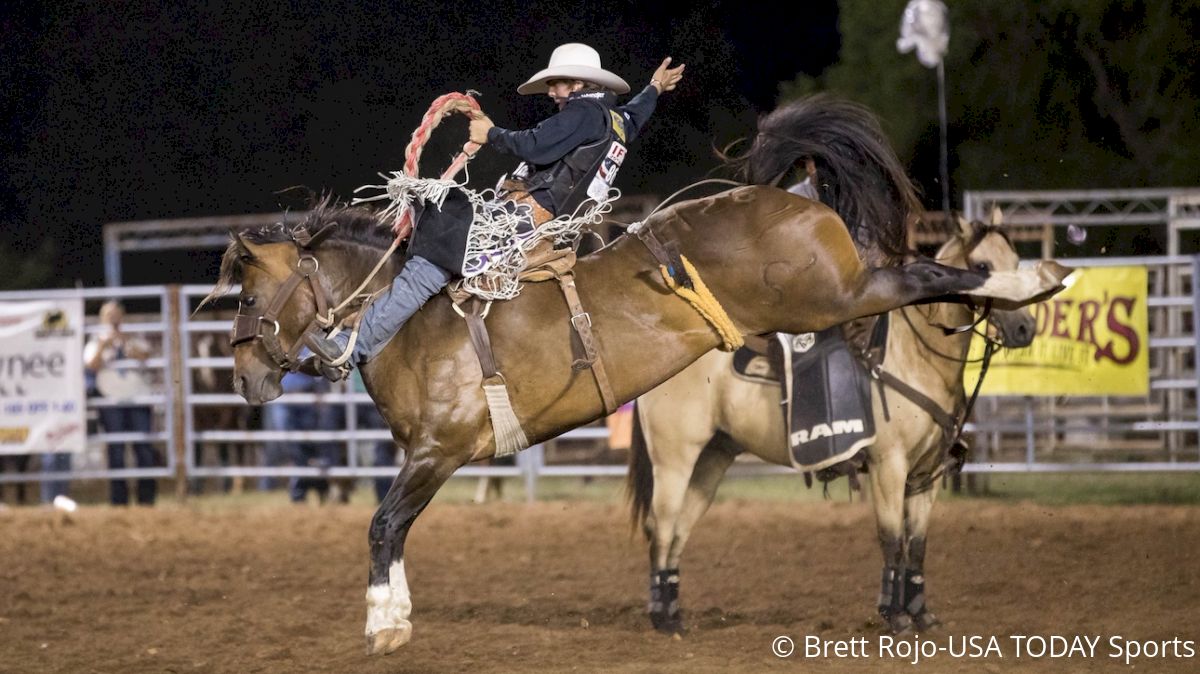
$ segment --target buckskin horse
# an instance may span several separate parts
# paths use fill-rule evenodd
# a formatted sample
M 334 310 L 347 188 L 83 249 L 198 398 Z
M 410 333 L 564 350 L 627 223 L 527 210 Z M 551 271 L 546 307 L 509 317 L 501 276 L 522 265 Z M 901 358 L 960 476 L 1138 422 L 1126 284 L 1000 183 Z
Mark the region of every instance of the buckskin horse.
M 938 622 L 926 604 L 924 562 L 930 513 L 937 494 L 936 482 L 956 459 L 950 453 L 967 411 L 962 375 L 973 330 L 948 331 L 946 326 L 967 326 L 977 321 L 972 309 L 960 304 L 943 303 L 892 310 L 879 374 L 882 385 L 871 386 L 875 439 L 868 449 L 866 467 L 884 565 L 878 611 L 895 633 L 930 628 Z M 638 399 L 628 484 L 634 525 L 642 528 L 650 544 L 651 578 L 650 618 L 655 628 L 671 635 L 685 630 L 679 601 L 680 559 L 693 529 L 714 498 L 721 479 L 738 454 L 745 451 L 772 463 L 792 467 L 779 382 L 751 379 L 733 372 L 733 354 L 714 351 L 701 358 L 676 376 Z M 935 254 L 937 260 L 961 269 L 1016 270 L 1019 257 L 998 226 L 962 222 L 960 230 Z M 1013 311 L 997 311 L 990 317 L 1003 346 L 1024 347 L 1033 340 L 1034 318 L 1026 307 Z
M 984 297 L 1023 305 L 1058 291 L 1069 269 L 1047 260 L 1036 270 L 1000 272 L 953 269 L 925 259 L 900 267 L 872 268 L 862 262 L 850 232 L 884 250 L 903 248 L 904 221 L 886 215 L 904 210 L 894 205 L 897 192 L 885 174 L 881 179 L 839 182 L 840 204 L 854 204 L 846 224 L 832 208 L 773 187 L 754 185 L 671 206 L 646 219 L 636 235 L 627 235 L 575 264 L 575 283 L 590 325 L 615 398 L 624 403 L 653 388 L 726 340 L 693 305 L 677 296 L 679 287 L 708 288 L 724 321 L 740 335 L 773 332 L 810 332 L 928 299 Z M 410 527 L 444 482 L 463 464 L 495 455 L 497 441 L 490 423 L 481 367 L 464 322 L 443 293 L 426 304 L 376 358 L 362 368 L 363 381 L 399 445 L 407 448 L 403 466 L 368 527 L 370 558 L 366 631 L 368 654 L 390 653 L 411 640 L 411 603 L 403 550 Z M 293 367 L 305 334 L 318 328 L 317 315 L 354 291 L 390 243 L 389 225 L 367 211 L 328 205 L 314 210 L 302 225 L 302 235 L 278 225 L 237 236 L 225 252 L 215 295 L 240 281 L 240 315 L 235 321 L 235 388 L 249 403 L 260 404 L 278 397 L 283 369 Z M 492 305 L 488 319 L 492 349 L 507 382 L 513 410 L 530 444 L 546 440 L 604 415 L 607 406 L 591 373 L 573 369 L 572 325 L 557 283 L 528 283 L 516 299 Z M 403 263 L 403 253 L 394 253 L 367 285 L 368 292 L 385 287 Z M 695 272 L 686 277 L 658 255 L 664 248 L 677 250 Z M 758 137 L 756 146 L 787 149 Z M 791 164 L 797 157 L 779 157 L 780 164 Z M 788 132 L 803 139 L 803 127 Z

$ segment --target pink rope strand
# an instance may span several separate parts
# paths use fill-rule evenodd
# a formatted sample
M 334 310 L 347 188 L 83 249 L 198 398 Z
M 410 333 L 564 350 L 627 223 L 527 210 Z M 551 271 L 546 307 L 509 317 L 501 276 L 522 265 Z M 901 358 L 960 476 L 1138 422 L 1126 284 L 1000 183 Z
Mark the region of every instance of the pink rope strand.
M 414 131 L 405 151 L 405 159 L 404 172 L 411 177 L 418 177 L 419 161 L 424 147 L 434 131 L 444 118 L 456 112 L 474 119 L 482 118 L 484 114 L 475 98 L 468 94 L 455 92 L 440 96 L 432 103 L 425 114 L 419 127 Z M 480 148 L 478 144 L 468 141 L 441 177 L 443 179 L 450 179 L 458 173 Z M 407 210 L 392 226 L 398 240 L 407 237 L 412 227 L 411 212 Z

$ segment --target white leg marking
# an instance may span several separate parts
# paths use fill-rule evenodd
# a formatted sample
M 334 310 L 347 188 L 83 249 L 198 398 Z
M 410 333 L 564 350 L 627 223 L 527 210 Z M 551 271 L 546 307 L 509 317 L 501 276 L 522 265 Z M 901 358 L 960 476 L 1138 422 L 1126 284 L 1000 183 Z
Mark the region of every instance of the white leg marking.
M 366 595 L 368 614 L 365 631 L 367 636 L 373 635 L 384 629 L 409 627 L 411 625 L 407 619 L 411 612 L 412 604 L 405 573 L 403 559 L 393 563 L 389 570 L 389 583 L 370 586 Z
M 1025 301 L 1041 293 L 1051 289 L 1057 285 L 1042 278 L 1038 272 L 1030 270 L 1018 271 L 995 271 L 990 273 L 989 277 L 982 286 L 967 293 L 973 295 L 1015 301 Z

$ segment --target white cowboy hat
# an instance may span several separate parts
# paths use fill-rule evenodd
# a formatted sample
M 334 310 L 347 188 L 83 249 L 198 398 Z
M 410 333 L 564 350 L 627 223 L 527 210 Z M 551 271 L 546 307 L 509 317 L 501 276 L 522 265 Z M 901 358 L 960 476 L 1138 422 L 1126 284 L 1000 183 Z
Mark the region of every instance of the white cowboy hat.
M 631 87 L 620 77 L 602 68 L 599 53 L 590 46 L 580 43 L 568 43 L 559 46 L 554 50 L 550 58 L 548 67 L 538 72 L 516 90 L 523 95 L 546 93 L 548 80 L 558 79 L 581 80 L 597 84 L 621 94 L 628 93 Z

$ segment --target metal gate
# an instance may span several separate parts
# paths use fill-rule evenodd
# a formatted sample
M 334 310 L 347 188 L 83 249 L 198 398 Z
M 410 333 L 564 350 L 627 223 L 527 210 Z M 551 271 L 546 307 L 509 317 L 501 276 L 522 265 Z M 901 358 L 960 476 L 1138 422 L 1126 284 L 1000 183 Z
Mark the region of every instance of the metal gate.
M 154 408 L 157 429 L 149 434 L 90 434 L 88 449 L 71 472 L 0 473 L 0 482 L 155 477 L 174 477 L 182 489 L 191 480 L 209 477 L 392 477 L 396 467 L 370 465 L 362 459 L 365 447 L 391 438 L 388 430 L 363 427 L 360 421 L 361 406 L 371 404 L 369 397 L 345 384 L 329 394 L 285 394 L 277 403 L 338 405 L 344 410 L 345 429 L 333 431 L 264 431 L 252 422 L 247 429 L 204 427 L 206 410 L 224 407 L 254 413 L 231 389 L 232 358 L 227 355 L 200 355 L 196 347 L 205 334 L 226 345 L 234 306 L 229 300 L 196 313 L 195 308 L 210 286 L 185 286 L 53 290 L 0 293 L 0 301 L 72 297 L 84 298 L 92 316 L 102 300 L 121 299 L 131 306 L 126 329 L 148 338 L 162 354 L 143 364 L 161 385 L 158 393 L 133 401 Z M 1143 398 L 1087 397 L 1059 398 L 982 398 L 976 421 L 967 427 L 975 436 L 977 460 L 966 467 L 969 472 L 1103 471 L 1163 471 L 1200 470 L 1200 396 L 1198 392 L 1197 294 L 1193 279 L 1200 278 L 1200 257 L 1167 256 L 1152 258 L 1111 258 L 1070 261 L 1079 266 L 1145 265 L 1149 272 L 1151 394 Z M 258 460 L 220 466 L 205 458 L 204 449 L 216 443 L 244 442 L 256 458 L 268 441 L 322 441 L 345 444 L 345 462 L 328 467 L 260 465 Z M 455 475 L 461 477 L 496 476 L 522 479 L 532 495 L 540 476 L 620 476 L 626 469 L 619 457 L 607 463 L 554 462 L 547 447 L 541 444 L 517 455 L 516 466 L 466 466 Z M 147 469 L 107 470 L 101 449 L 106 443 L 146 440 L 162 448 L 163 466 Z M 602 442 L 608 438 L 605 427 L 583 427 L 561 436 L 561 440 Z M 730 475 L 785 473 L 791 469 L 739 460 Z M 207 369 L 216 370 L 225 389 L 201 390 L 198 374 Z M 99 398 L 88 399 L 89 413 L 114 402 Z M 122 361 L 117 367 L 142 368 L 138 361 Z M 1178 292 L 1171 292 L 1172 278 L 1178 279 Z

